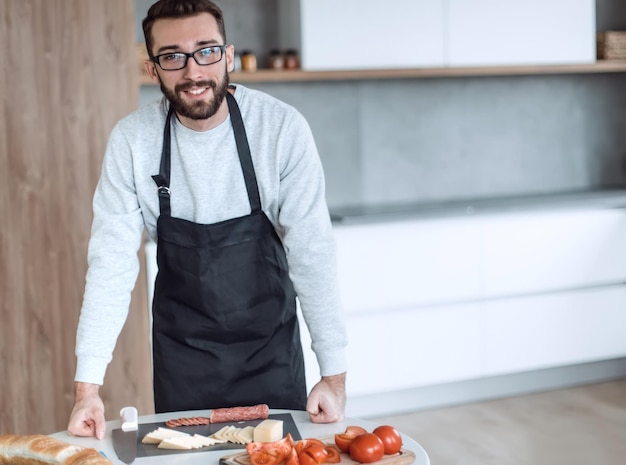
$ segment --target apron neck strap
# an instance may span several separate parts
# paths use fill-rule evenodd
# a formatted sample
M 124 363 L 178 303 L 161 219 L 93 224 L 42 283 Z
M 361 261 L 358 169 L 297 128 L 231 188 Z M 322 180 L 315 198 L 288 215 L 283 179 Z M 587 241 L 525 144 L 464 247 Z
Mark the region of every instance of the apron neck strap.
M 261 211 L 261 206 L 259 190 L 245 128 L 239 107 L 233 95 L 227 91 L 226 98 L 228 105 L 238 153 L 241 166 L 243 173 L 251 209 L 253 214 Z
M 261 211 L 261 206 L 259 190 L 245 128 L 243 121 L 237 102 L 230 92 L 226 92 L 226 96 L 237 149 L 249 200 L 252 214 L 257 213 Z M 169 186 L 171 167 L 171 122 L 173 110 L 170 104 L 163 133 L 163 143 L 159 174 L 152 177 L 158 188 L 160 212 L 163 215 L 171 215 L 170 197 L 171 193 Z
M 169 187 L 171 167 L 171 120 L 173 112 L 171 104 L 166 119 L 163 134 L 162 154 L 160 164 L 160 170 L 158 175 L 153 175 L 152 177 L 158 188 L 160 212 L 161 215 L 171 215 L 170 197 L 171 193 Z

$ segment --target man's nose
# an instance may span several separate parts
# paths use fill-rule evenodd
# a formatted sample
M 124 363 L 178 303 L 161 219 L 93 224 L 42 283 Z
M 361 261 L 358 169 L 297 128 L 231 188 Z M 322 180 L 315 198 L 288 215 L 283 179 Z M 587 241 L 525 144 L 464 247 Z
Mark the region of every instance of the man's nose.
M 196 76 L 200 75 L 202 72 L 201 68 L 203 67 L 197 63 L 194 57 L 188 57 L 186 65 L 184 69 L 184 73 L 185 77 L 189 77 Z

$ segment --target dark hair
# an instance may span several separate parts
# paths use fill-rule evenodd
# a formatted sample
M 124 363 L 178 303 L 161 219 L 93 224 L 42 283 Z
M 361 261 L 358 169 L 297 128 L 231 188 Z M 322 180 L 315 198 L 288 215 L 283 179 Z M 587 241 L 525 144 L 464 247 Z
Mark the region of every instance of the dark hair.
M 152 29 L 154 23 L 157 19 L 166 18 L 181 18 L 193 16 L 203 13 L 209 13 L 215 18 L 220 33 L 226 43 L 226 36 L 223 15 L 222 11 L 216 4 L 209 0 L 159 0 L 150 7 L 147 14 L 142 23 L 148 56 L 152 56 L 152 48 L 153 44 Z

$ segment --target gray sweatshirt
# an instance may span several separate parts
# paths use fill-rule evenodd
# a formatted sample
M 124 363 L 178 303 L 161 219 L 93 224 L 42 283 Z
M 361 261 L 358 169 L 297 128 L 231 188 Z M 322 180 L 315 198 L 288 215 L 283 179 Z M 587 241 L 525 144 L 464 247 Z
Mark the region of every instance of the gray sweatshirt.
M 285 247 L 292 279 L 312 341 L 312 348 L 315 353 L 323 376 L 346 372 L 346 333 L 337 280 L 335 247 L 331 224 L 325 199 L 323 170 L 309 126 L 301 114 L 292 107 L 264 93 L 238 85 L 235 94 L 245 125 L 260 193 L 262 208 L 274 226 Z M 151 175 L 158 175 L 167 105 L 162 100 L 142 107 L 118 122 L 110 135 L 93 201 L 94 216 L 88 253 L 88 269 L 83 303 L 77 331 L 76 352 L 77 360 L 76 381 L 102 384 L 116 342 L 128 314 L 131 293 L 139 271 L 138 250 L 141 245 L 144 227 L 151 239 L 156 240 L 156 226 L 159 210 L 157 190 Z M 204 132 L 192 131 L 173 118 L 171 141 L 171 200 L 172 216 L 203 224 L 210 224 L 249 214 L 250 206 L 238 157 L 230 117 L 214 129 Z

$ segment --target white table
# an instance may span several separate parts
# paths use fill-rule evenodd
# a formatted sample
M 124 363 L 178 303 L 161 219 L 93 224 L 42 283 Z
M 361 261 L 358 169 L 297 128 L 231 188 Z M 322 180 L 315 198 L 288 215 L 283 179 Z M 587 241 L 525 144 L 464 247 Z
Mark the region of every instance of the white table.
M 312 423 L 306 413 L 301 411 L 281 410 L 271 410 L 270 414 L 283 413 L 291 413 L 302 438 L 322 437 L 343 432 L 348 425 L 359 425 L 371 431 L 378 424 L 355 418 L 347 418 L 338 423 L 324 424 Z M 176 465 L 217 465 L 221 457 L 231 455 L 236 451 L 228 450 L 182 453 L 170 454 L 166 456 L 138 457 L 133 464 L 142 465 L 161 464 Z M 107 421 L 107 431 L 104 439 L 72 437 L 68 435 L 66 431 L 56 433 L 51 436 L 61 440 L 86 447 L 94 448 L 102 452 L 115 464 L 121 464 L 113 448 L 112 439 L 112 431 L 120 427 L 120 420 Z M 174 412 L 153 415 L 139 416 L 139 424 L 162 422 L 174 418 L 197 416 L 209 416 L 211 410 L 202 410 L 198 411 Z M 402 433 L 403 439 L 403 448 L 415 453 L 416 459 L 413 465 L 429 465 L 430 461 L 426 452 L 419 443 Z

